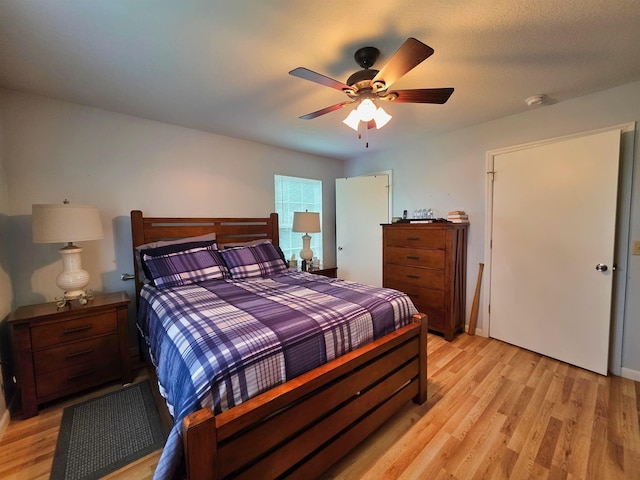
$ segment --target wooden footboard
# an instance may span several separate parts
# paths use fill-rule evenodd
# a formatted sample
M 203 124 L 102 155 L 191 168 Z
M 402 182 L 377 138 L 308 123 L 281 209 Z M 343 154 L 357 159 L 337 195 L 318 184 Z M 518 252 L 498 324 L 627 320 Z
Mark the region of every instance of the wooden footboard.
M 411 399 L 420 405 L 427 399 L 427 367 L 426 348 L 427 320 L 425 315 L 417 314 L 413 323 L 371 344 L 348 354 L 216 416 L 208 409 L 202 409 L 185 418 L 183 425 L 183 438 L 188 479 L 217 479 L 232 478 L 245 479 L 286 477 L 307 479 L 316 477 L 341 458 L 388 419 Z

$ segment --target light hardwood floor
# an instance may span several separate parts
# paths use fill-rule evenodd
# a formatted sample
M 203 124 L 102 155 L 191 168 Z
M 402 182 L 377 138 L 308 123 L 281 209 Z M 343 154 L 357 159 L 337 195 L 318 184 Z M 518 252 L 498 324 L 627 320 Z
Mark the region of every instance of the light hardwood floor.
M 366 441 L 323 475 L 321 479 L 426 479 L 430 480 L 497 479 L 583 479 L 587 480 L 640 479 L 640 383 L 616 377 L 603 377 L 495 340 L 463 334 L 450 343 L 437 336 L 429 335 L 429 400 L 422 406 L 408 405 Z M 0 478 L 48 478 L 63 407 L 118 387 L 112 387 L 43 409 L 37 417 L 23 421 L 13 420 L 0 443 Z M 157 452 L 109 476 L 115 479 L 149 479 L 159 456 Z

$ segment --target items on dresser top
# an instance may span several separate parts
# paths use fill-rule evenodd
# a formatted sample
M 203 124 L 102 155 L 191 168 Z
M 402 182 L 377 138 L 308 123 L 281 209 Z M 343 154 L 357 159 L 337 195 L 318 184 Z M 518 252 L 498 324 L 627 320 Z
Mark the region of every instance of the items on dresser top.
M 442 333 L 446 340 L 452 340 L 455 334 L 464 330 L 465 320 L 466 264 L 467 224 L 439 223 L 420 223 L 416 224 L 397 223 L 383 225 L 383 287 L 393 288 L 407 293 L 419 311 L 428 315 L 429 330 Z
M 9 319 L 15 339 L 19 381 L 21 392 L 23 419 L 36 415 L 40 404 L 95 386 L 119 379 L 125 384 L 131 381 L 128 322 L 127 308 L 130 301 L 125 291 L 107 294 L 97 294 L 85 306 L 74 300 L 59 308 L 55 302 L 23 306 L 15 310 Z

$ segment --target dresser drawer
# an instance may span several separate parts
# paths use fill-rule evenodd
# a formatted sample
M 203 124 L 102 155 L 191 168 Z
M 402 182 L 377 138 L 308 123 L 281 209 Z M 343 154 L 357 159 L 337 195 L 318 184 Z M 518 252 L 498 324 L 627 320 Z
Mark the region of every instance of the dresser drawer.
M 385 282 L 384 287 L 398 290 L 407 294 L 418 309 L 417 305 L 426 305 L 437 308 L 444 309 L 445 303 L 444 296 L 444 291 L 439 289 L 432 289 L 400 282 Z
M 418 247 L 427 248 L 444 249 L 446 244 L 445 240 L 446 234 L 446 230 L 433 230 L 407 229 L 400 228 L 396 229 L 387 229 L 384 234 L 385 247 L 391 247 L 395 246 L 402 247 Z
M 116 379 L 120 377 L 120 366 L 118 356 L 112 355 L 95 362 L 82 363 L 36 376 L 36 393 L 39 398 L 56 397 L 62 394 L 67 394 L 75 392 L 79 390 L 104 383 Z
M 112 311 L 100 314 L 85 316 L 81 318 L 72 319 L 61 322 L 35 326 L 31 330 L 32 349 L 38 349 L 61 344 L 69 341 L 78 340 L 117 331 L 117 314 Z
M 384 285 L 399 284 L 405 284 L 413 286 L 418 286 L 444 290 L 444 271 L 440 269 L 433 269 L 407 266 L 401 265 L 389 264 L 385 266 L 384 277 Z
M 37 375 L 69 367 L 83 363 L 97 363 L 106 357 L 115 356 L 115 352 L 119 352 L 118 339 L 117 334 L 114 334 L 67 344 L 60 346 L 34 352 L 34 366 L 35 374 Z
M 385 250 L 385 262 L 389 264 L 396 264 L 412 266 L 419 266 L 433 268 L 444 269 L 445 265 L 445 254 L 444 250 L 432 249 L 408 248 L 398 247 L 390 247 Z

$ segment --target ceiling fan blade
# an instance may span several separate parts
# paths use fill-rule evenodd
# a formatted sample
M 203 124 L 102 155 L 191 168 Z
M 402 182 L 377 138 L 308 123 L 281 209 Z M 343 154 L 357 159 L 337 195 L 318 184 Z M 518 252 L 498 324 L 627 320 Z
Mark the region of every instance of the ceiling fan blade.
M 336 104 L 308 114 L 298 117 L 301 119 L 309 120 L 317 117 L 334 111 L 340 109 L 349 104 L 353 103 L 353 101 L 349 101 Z
M 446 103 L 453 92 L 455 88 L 435 88 L 431 89 L 394 90 L 385 97 L 380 97 L 384 100 L 391 101 L 394 103 L 423 103 L 442 104 Z M 397 96 L 395 99 L 392 97 Z
M 307 80 L 329 87 L 342 91 L 347 90 L 352 90 L 352 88 L 347 85 L 343 83 L 303 67 L 299 67 L 295 69 L 290 71 L 289 74 L 293 76 Z
M 390 87 L 392 84 L 435 52 L 432 48 L 413 38 L 408 38 L 400 48 L 395 53 L 387 63 L 372 80 L 372 84 L 379 90 L 383 90 Z M 376 82 L 383 82 L 384 86 L 381 88 L 376 86 Z

